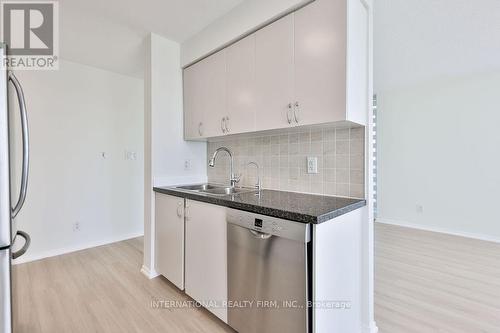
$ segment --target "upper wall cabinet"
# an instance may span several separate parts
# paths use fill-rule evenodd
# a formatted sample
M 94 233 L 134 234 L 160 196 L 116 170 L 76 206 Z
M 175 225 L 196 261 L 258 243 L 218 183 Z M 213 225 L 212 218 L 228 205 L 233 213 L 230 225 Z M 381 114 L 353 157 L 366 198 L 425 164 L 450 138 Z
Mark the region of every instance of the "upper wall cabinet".
M 255 87 L 255 35 L 251 35 L 243 39 L 227 48 L 226 53 L 226 80 L 227 102 L 227 112 L 224 125 L 226 129 L 226 133 L 241 133 L 255 131 L 255 98 L 256 94 Z
M 295 77 L 295 112 L 299 124 L 308 125 L 329 122 L 333 120 L 346 120 L 346 16 L 347 10 L 345 1 L 327 0 L 318 0 L 294 13 L 295 26 L 294 43 L 295 57 L 294 61 Z
M 293 23 L 293 15 L 289 15 L 256 32 L 256 103 L 255 107 L 256 123 L 256 127 L 260 130 L 267 130 L 291 126 L 293 117 L 292 110 L 294 99 L 294 46 Z
M 345 121 L 366 125 L 369 105 L 369 40 L 368 9 L 361 0 L 316 0 L 308 5 L 278 20 L 211 56 L 185 69 L 184 78 L 185 100 L 185 139 L 197 139 L 222 135 Z M 196 71 L 197 67 L 209 66 L 212 60 L 215 68 Z M 205 96 L 195 101 L 189 99 L 198 95 Z
M 183 70 L 184 72 L 184 122 L 185 138 L 190 139 L 198 139 L 208 137 L 223 135 L 223 129 L 220 119 L 226 115 L 226 52 L 223 50 Z

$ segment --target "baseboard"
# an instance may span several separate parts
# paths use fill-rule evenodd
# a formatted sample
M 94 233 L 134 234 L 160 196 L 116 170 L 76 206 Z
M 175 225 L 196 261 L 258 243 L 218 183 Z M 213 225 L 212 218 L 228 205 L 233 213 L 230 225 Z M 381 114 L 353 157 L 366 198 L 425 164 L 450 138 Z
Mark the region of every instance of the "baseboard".
M 376 218 L 375 222 L 383 224 L 393 225 L 398 226 L 427 231 L 445 234 L 462 237 L 474 239 L 491 242 L 500 243 L 500 238 L 494 237 L 487 235 L 466 232 L 446 229 L 444 228 L 429 226 L 424 226 L 417 224 L 405 221 L 390 219 L 380 218 Z
M 114 243 L 130 239 L 145 236 L 142 232 L 140 233 L 133 233 L 119 236 L 111 238 L 83 244 L 77 246 L 64 248 L 45 251 L 40 253 L 32 254 L 29 253 L 29 248 L 27 253 L 19 258 L 13 261 L 14 265 L 30 262 L 52 257 L 66 254 L 83 250 L 100 246 Z
M 153 269 L 150 269 L 144 265 L 143 265 L 140 270 L 142 274 L 146 276 L 148 279 L 152 279 L 160 275 Z

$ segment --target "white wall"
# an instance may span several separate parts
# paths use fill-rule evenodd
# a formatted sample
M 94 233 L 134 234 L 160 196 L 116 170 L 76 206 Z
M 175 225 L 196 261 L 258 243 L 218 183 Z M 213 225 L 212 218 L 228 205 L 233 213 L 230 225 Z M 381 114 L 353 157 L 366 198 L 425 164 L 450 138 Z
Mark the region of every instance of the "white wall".
M 234 40 L 248 32 L 291 9 L 312 1 L 313 0 L 254 0 L 252 1 L 245 1 L 231 10 L 225 15 L 212 23 L 199 33 L 182 43 L 181 56 L 181 63 L 184 66 L 211 52 L 216 49 Z
M 31 139 L 31 162 L 28 194 L 25 205 L 17 219 L 18 228 L 31 234 L 32 242 L 30 249 L 19 261 L 26 261 L 141 235 L 143 234 L 143 204 L 142 200 L 143 172 L 143 81 L 71 62 L 61 61 L 59 71 L 21 71 L 15 72 L 24 87 L 28 110 Z M 125 160 L 125 150 L 137 152 L 137 160 Z M 75 221 L 80 223 L 80 231 L 76 233 L 73 229 Z M 100 152 L 106 152 L 107 159 L 101 157 Z M 11 93 L 11 105 L 16 105 Z M 19 117 L 16 111 L 11 117 Z
M 500 111 L 498 102 L 500 82 L 500 71 L 431 81 L 403 89 L 379 92 L 378 144 L 379 154 L 379 217 L 383 221 L 482 238 L 500 240 L 500 211 L 498 207 L 498 196 L 500 185 L 500 133 L 498 129 L 500 122 Z M 423 206 L 423 212 L 418 212 L 417 205 Z
M 144 264 L 143 271 L 146 275 L 154 276 L 154 226 L 154 197 L 153 186 L 161 186 L 202 182 L 206 181 L 207 177 L 206 172 L 206 142 L 188 142 L 183 140 L 183 107 L 182 72 L 180 58 L 180 45 L 155 34 L 151 34 L 147 41 L 147 49 L 146 70 L 144 86 L 145 92 L 145 113 L 144 117 L 145 133 L 145 169 L 144 196 L 145 208 L 144 225 L 145 235 Z M 190 161 L 191 168 L 186 171 L 184 164 L 186 160 Z

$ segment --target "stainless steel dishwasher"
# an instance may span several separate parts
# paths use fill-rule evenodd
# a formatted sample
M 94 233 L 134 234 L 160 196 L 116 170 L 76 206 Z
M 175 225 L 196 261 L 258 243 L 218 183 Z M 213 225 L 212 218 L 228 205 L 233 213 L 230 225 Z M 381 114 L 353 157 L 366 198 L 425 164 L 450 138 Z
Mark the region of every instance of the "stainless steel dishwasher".
M 278 332 L 297 333 L 309 332 L 310 326 L 309 322 L 310 312 L 308 305 L 309 290 L 308 283 L 308 271 L 310 232 L 310 225 L 232 209 L 227 209 L 228 308 L 228 322 L 230 326 L 240 333 L 274 333 Z

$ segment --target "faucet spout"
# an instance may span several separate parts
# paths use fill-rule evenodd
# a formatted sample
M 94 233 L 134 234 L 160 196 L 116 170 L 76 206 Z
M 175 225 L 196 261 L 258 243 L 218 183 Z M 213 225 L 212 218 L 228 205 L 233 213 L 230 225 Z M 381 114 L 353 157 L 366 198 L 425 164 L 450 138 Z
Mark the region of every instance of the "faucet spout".
M 230 150 L 226 147 L 219 147 L 214 153 L 208 164 L 211 168 L 215 166 L 215 162 L 219 152 L 223 151 L 227 153 L 229 155 L 230 159 L 230 181 L 231 187 L 235 187 L 236 183 L 239 182 L 240 178 L 235 175 L 234 172 L 234 167 L 233 169 L 234 163 L 233 156 Z

